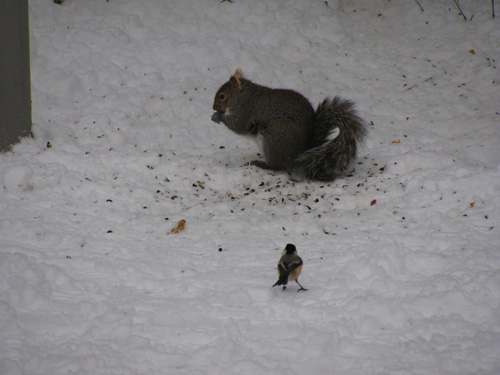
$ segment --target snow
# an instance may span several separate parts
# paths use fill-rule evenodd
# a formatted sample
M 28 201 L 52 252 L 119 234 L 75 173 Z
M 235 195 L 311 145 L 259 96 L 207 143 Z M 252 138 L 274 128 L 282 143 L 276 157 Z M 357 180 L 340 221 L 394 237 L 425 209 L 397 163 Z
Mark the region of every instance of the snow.
M 67 0 L 61 7 L 45 0 L 30 2 L 32 84 L 34 135 L 0 156 L 0 310 L 0 373 L 5 374 L 392 374 L 500 374 L 500 85 L 500 19 L 492 20 L 490 2 L 460 1 L 469 20 L 465 22 L 452 1 L 421 1 L 423 14 L 415 1 L 299 1 L 167 2 L 156 0 Z M 306 181 L 299 175 L 272 173 L 244 164 L 256 158 L 257 145 L 210 121 L 213 95 L 237 67 L 256 83 L 299 90 L 316 105 L 326 96 L 340 95 L 354 101 L 371 130 L 351 174 L 329 184 Z M 276 264 L 286 243 L 294 243 L 305 264 L 299 281 L 309 291 L 296 293 L 297 286 L 270 288 L 277 279 Z M 172 234 L 180 220 L 186 220 L 185 229 Z
M 19 190 L 26 190 L 30 188 L 30 182 L 34 172 L 33 169 L 28 166 L 16 166 L 8 169 L 4 171 L 3 178 L 3 186 L 5 190 L 13 192 Z

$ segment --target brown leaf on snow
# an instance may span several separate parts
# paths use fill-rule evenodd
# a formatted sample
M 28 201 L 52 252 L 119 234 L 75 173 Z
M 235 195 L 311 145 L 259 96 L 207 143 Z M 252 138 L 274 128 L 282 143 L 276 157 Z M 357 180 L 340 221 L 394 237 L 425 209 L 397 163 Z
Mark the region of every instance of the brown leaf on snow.
M 186 220 L 182 219 L 178 222 L 177 227 L 176 227 L 171 230 L 171 233 L 177 234 L 185 229 Z

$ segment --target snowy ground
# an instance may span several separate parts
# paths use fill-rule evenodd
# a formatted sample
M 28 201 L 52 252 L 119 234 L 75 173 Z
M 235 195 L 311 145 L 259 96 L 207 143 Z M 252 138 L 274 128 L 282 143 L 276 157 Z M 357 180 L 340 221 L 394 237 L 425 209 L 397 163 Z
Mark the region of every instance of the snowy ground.
M 48 0 L 30 1 L 34 135 L 0 157 L 0 292 L 0 374 L 342 374 L 464 374 L 495 375 L 500 373 L 500 87 L 500 19 L 491 20 L 490 1 L 459 1 L 470 21 L 465 22 L 451 0 L 421 0 L 423 14 L 414 0 L 245 1 L 67 0 L 61 7 Z M 338 94 L 355 101 L 371 130 L 352 175 L 328 184 L 304 181 L 302 177 L 264 171 L 244 164 L 256 157 L 257 147 L 210 120 L 213 94 L 238 66 L 256 83 L 296 89 L 316 104 L 326 96 Z M 305 263 L 301 279 L 308 292 L 270 288 L 277 278 L 275 266 L 287 242 L 294 242 Z M 186 220 L 185 231 L 170 233 L 181 219 Z

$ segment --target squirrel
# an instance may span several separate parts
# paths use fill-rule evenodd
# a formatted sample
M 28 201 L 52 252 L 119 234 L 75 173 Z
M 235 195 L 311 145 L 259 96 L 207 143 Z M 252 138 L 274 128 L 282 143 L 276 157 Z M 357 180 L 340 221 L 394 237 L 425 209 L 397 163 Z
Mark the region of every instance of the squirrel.
M 289 171 L 301 166 L 307 178 L 312 180 L 331 181 L 343 173 L 356 156 L 358 145 L 366 135 L 367 130 L 364 122 L 355 111 L 353 102 L 339 97 L 327 98 L 314 110 L 310 102 L 298 92 L 287 89 L 274 89 L 259 85 L 243 77 L 241 70 L 237 69 L 227 82 L 220 87 L 214 98 L 212 121 L 226 125 L 229 129 L 240 135 L 249 136 L 262 145 L 265 161 L 255 160 L 250 163 L 264 169 Z

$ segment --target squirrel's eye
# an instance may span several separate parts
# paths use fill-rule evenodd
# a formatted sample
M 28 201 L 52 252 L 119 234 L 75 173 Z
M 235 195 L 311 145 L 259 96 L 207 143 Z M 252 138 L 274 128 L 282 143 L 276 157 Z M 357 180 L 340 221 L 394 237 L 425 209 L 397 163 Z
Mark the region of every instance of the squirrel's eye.
M 223 93 L 222 92 L 219 96 L 219 99 L 222 101 L 226 100 L 226 95 Z

